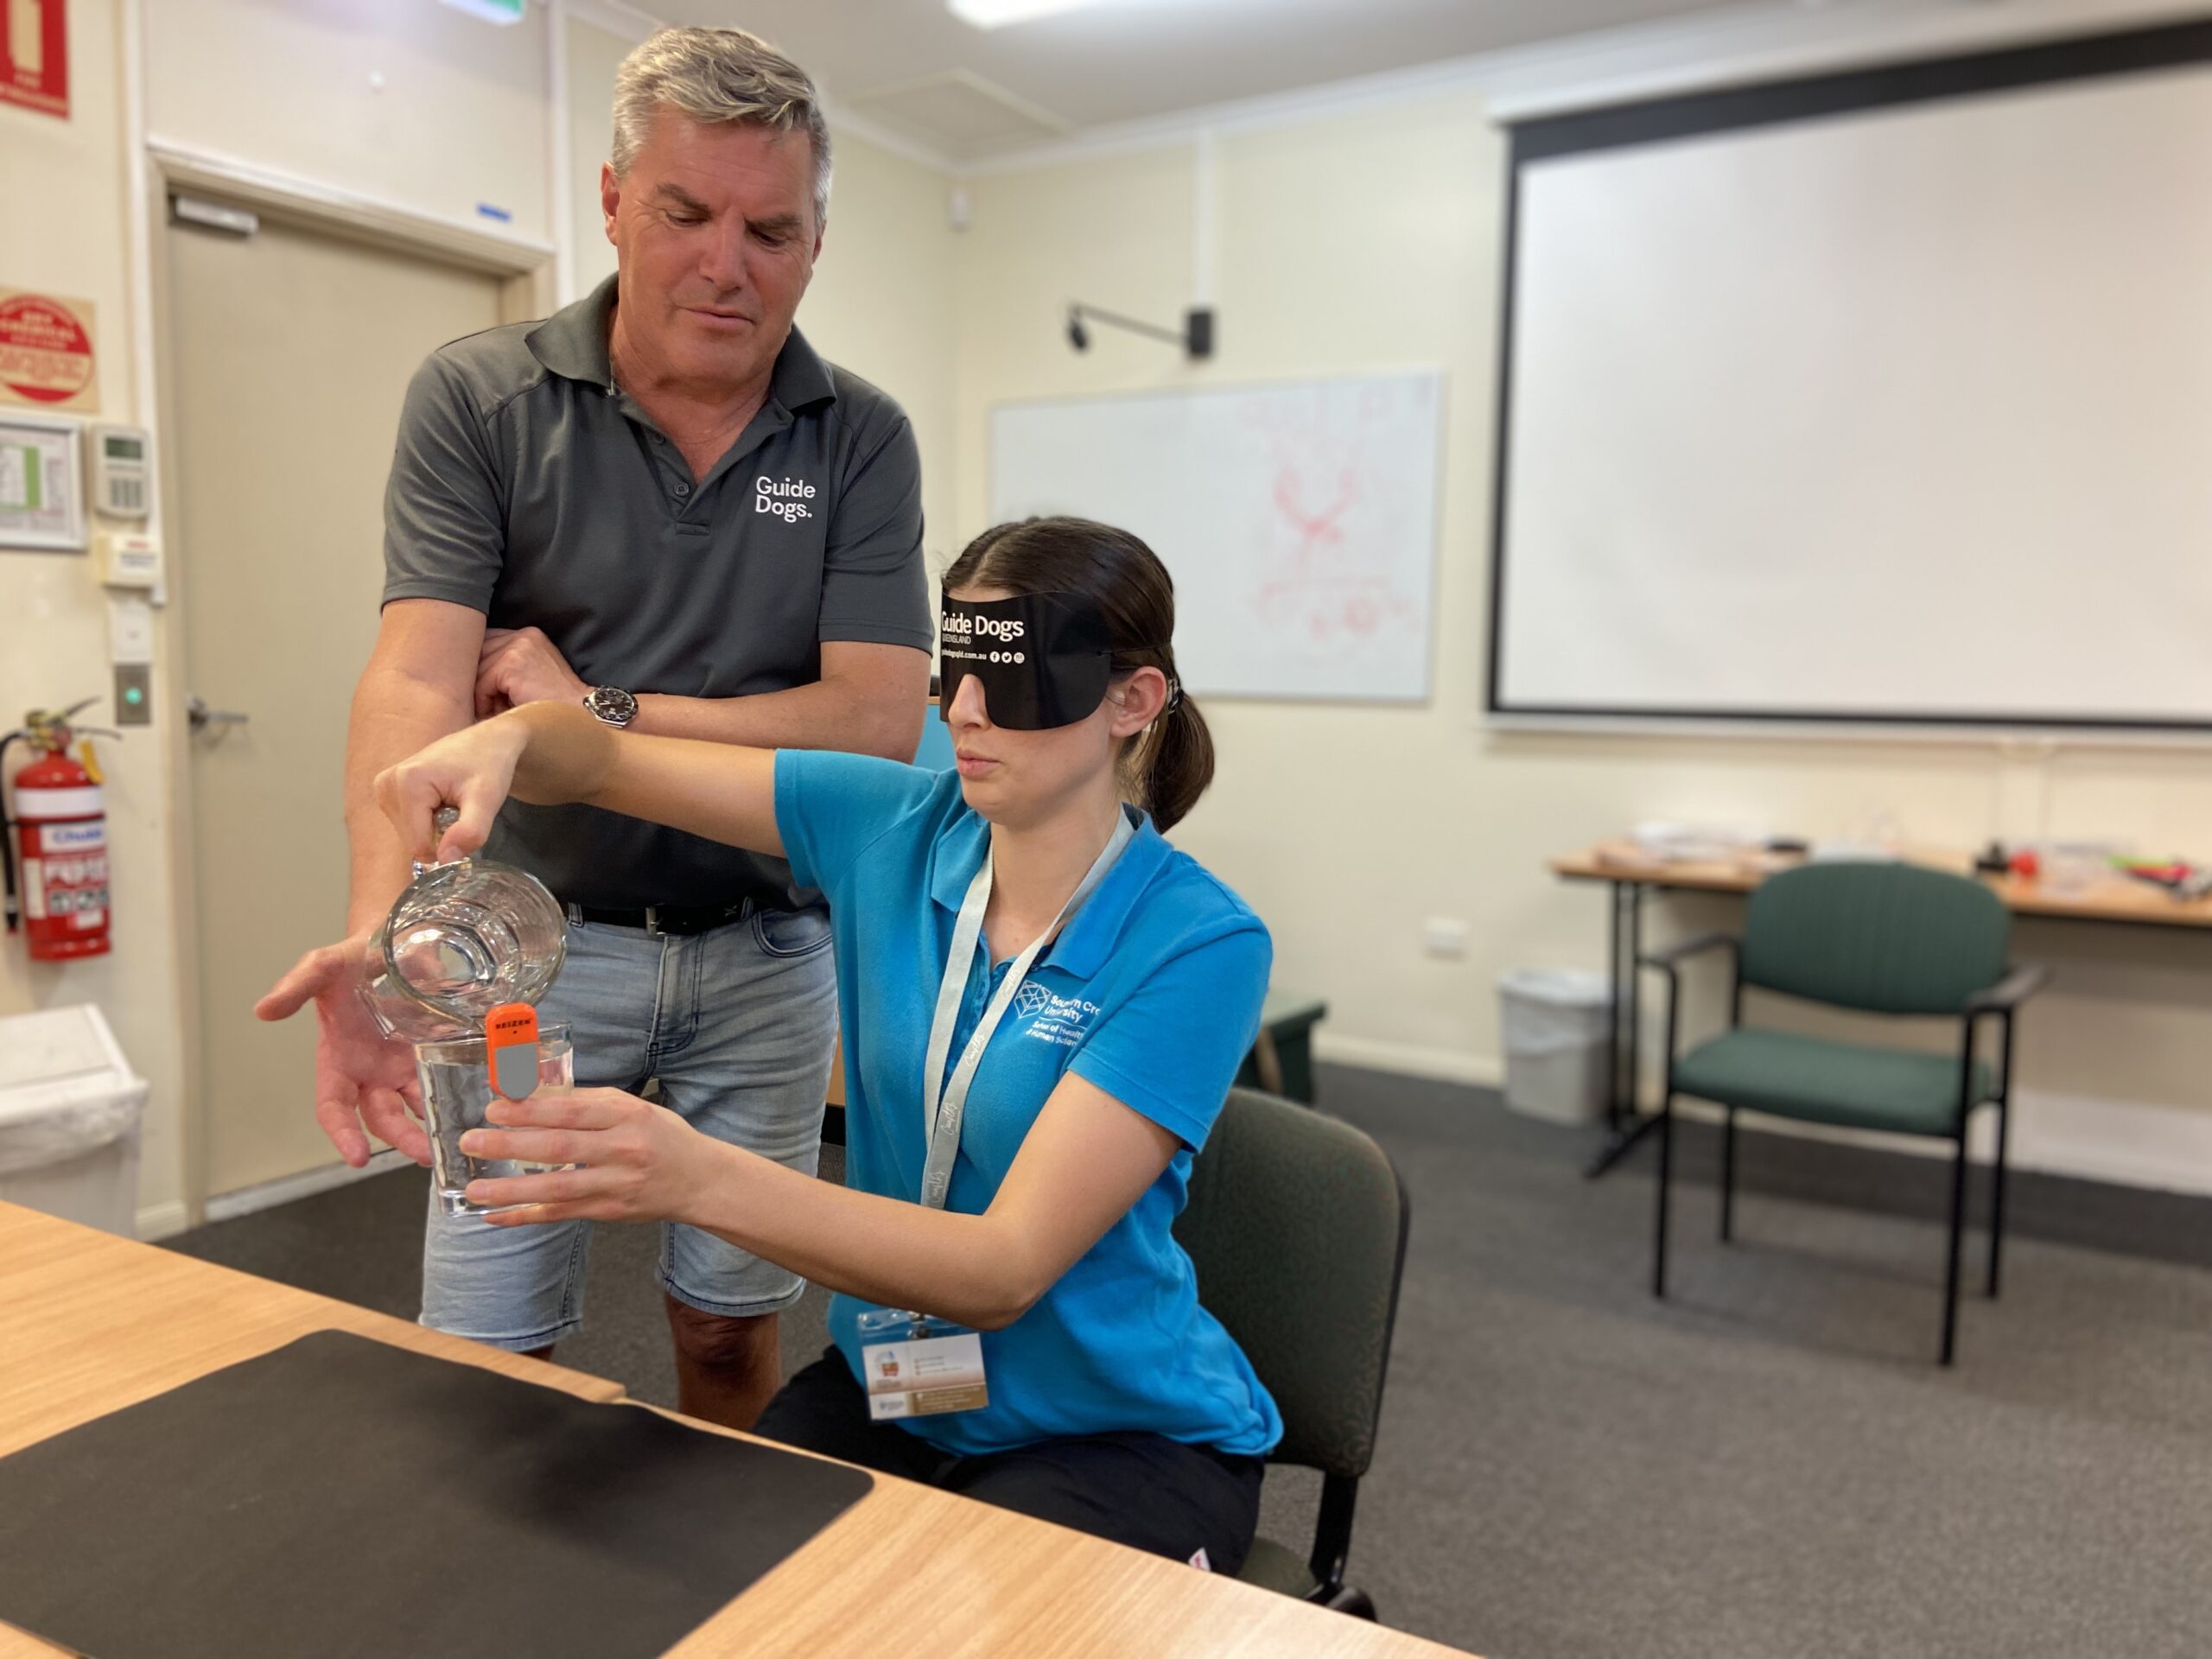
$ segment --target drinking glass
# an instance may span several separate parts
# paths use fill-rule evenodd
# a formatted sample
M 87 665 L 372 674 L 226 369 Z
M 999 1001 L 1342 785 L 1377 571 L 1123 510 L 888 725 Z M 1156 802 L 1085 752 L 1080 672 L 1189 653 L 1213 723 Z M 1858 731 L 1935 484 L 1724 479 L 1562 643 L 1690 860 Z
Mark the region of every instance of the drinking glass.
M 486 1111 L 496 1096 L 491 1083 L 486 1039 L 477 1036 L 417 1043 L 415 1053 L 433 1154 L 433 1186 L 440 1206 L 449 1216 L 481 1215 L 494 1208 L 469 1201 L 463 1194 L 470 1181 L 541 1173 L 569 1166 L 472 1156 L 461 1151 L 461 1137 L 470 1129 L 486 1127 Z M 537 1096 L 567 1095 L 573 1090 L 573 1058 L 568 1025 L 549 1021 L 540 1025 Z

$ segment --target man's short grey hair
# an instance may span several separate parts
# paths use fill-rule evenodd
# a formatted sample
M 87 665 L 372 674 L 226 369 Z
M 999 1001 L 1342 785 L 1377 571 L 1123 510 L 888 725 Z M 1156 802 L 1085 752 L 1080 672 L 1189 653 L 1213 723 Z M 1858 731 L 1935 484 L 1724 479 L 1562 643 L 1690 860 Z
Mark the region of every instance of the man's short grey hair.
M 816 87 L 806 72 L 760 38 L 742 29 L 689 27 L 659 29 L 634 49 L 620 65 L 615 81 L 611 166 L 617 178 L 624 177 L 648 137 L 659 110 L 668 106 L 699 122 L 758 125 L 779 131 L 804 133 L 810 143 L 814 167 L 813 202 L 817 231 L 825 225 L 831 177 L 831 143 Z

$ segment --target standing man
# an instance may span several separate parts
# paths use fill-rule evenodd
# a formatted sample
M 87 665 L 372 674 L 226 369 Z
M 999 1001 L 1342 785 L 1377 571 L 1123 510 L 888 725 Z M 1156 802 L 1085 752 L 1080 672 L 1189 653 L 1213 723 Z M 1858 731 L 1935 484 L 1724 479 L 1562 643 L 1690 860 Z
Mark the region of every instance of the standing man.
M 821 249 L 830 173 L 830 144 L 812 82 L 796 65 L 742 30 L 680 28 L 655 34 L 626 60 L 616 81 L 613 152 L 601 189 L 618 276 L 546 321 L 495 328 L 435 352 L 410 387 L 387 493 L 384 604 L 378 639 L 353 699 L 345 793 L 353 863 L 347 941 L 307 957 L 257 1010 L 271 1020 L 318 1003 L 317 1118 L 350 1164 L 366 1162 L 370 1132 L 427 1163 L 428 1142 L 410 1112 L 411 1051 L 377 1037 L 348 988 L 368 936 L 409 876 L 408 859 L 372 797 L 376 774 L 474 719 L 537 700 L 573 702 L 621 729 L 768 747 L 834 748 L 910 760 L 918 740 L 933 634 L 925 599 L 918 452 L 907 419 L 883 392 L 818 358 L 792 322 Z M 815 1167 L 836 1018 L 829 927 L 820 895 L 793 888 L 787 864 L 588 807 L 508 804 L 486 854 L 535 873 L 568 908 L 568 963 L 542 1013 L 571 1026 L 579 1085 L 659 1086 L 664 1102 L 703 1131 L 810 1173 Z M 782 1380 L 776 1315 L 799 1299 L 804 1281 L 701 1231 L 666 1227 L 659 1259 L 684 1412 L 746 1427 Z M 432 1206 L 425 1247 L 423 1324 L 509 1350 L 543 1355 L 580 1324 L 588 1224 L 510 1231 Z

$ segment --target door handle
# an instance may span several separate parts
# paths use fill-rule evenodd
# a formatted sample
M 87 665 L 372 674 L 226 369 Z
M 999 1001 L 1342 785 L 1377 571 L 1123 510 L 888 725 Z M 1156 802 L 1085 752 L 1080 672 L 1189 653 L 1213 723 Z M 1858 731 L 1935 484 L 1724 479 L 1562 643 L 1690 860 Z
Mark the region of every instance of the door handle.
M 194 732 L 202 732 L 213 727 L 225 728 L 249 723 L 249 714 L 213 709 L 200 696 L 193 695 L 186 699 L 188 724 Z

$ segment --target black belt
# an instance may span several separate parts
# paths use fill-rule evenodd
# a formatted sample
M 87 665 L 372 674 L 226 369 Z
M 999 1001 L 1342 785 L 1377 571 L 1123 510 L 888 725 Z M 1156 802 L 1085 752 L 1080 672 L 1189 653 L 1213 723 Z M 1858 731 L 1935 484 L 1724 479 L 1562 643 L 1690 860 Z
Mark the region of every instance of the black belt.
M 732 905 L 703 907 L 652 906 L 635 909 L 598 908 L 569 902 L 563 905 L 569 922 L 639 929 L 649 934 L 684 937 L 700 935 L 748 918 L 766 906 L 749 897 Z

